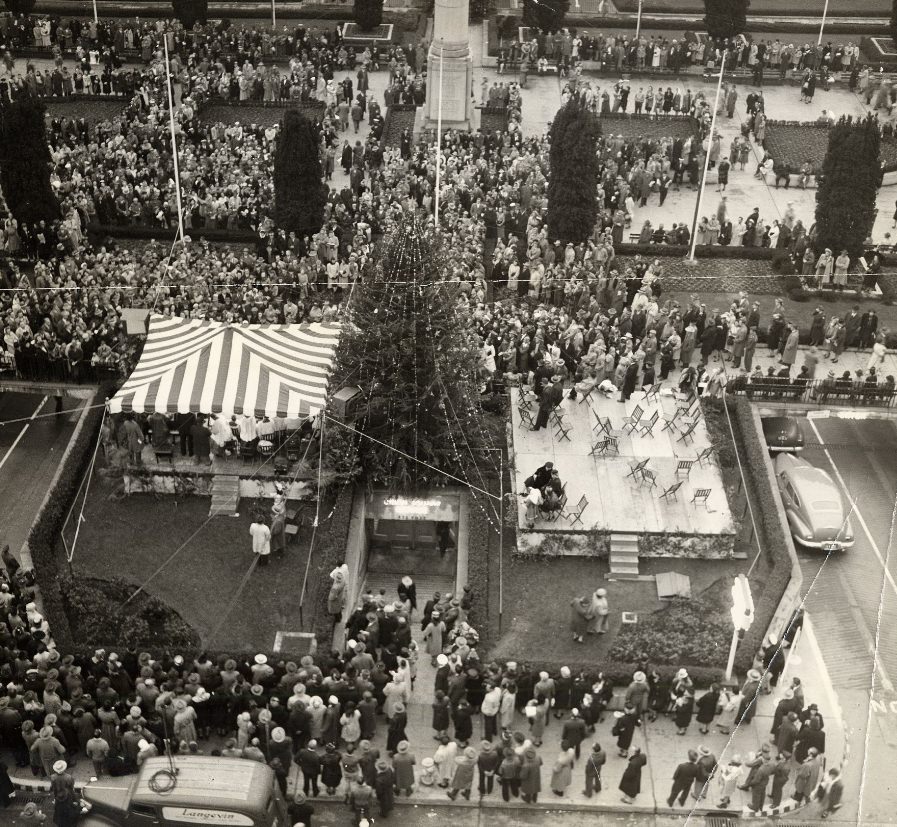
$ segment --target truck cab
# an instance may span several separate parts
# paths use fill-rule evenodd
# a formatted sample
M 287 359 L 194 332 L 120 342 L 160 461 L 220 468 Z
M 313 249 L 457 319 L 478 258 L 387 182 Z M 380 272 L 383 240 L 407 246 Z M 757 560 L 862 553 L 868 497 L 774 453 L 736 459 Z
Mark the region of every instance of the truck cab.
M 137 774 L 120 778 L 104 778 L 89 782 L 82 790 L 81 797 L 89 806 L 89 811 L 79 822 L 87 827 L 150 827 L 155 824 L 170 827 L 186 827 L 194 825 L 229 825 L 233 827 L 289 827 L 287 807 L 270 766 L 246 759 L 191 755 L 147 759 Z

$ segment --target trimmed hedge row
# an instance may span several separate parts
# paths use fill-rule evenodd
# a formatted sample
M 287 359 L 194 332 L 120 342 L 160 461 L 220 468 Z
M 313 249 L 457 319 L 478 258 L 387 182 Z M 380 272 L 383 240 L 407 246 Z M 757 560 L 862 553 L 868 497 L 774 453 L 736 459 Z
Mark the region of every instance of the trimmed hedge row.
M 57 543 L 69 509 L 94 451 L 103 414 L 103 407 L 94 407 L 87 412 L 81 427 L 61 465 L 55 482 L 48 492 L 46 503 L 31 526 L 27 541 L 41 595 L 42 609 L 58 647 L 64 652 L 72 651 L 74 643 L 64 604 L 60 585 L 63 573 L 63 559 L 57 548 Z M 112 394 L 112 384 L 103 384 L 93 399 L 103 399 Z
M 792 573 L 792 561 L 788 551 L 788 540 L 778 514 L 778 494 L 773 488 L 765 469 L 767 459 L 764 439 L 757 430 L 750 402 L 745 397 L 726 397 L 726 403 L 732 416 L 732 425 L 757 522 L 766 570 L 761 575 L 755 570 L 750 579 L 754 603 L 754 622 L 740 643 L 736 655 L 736 668 L 743 670 L 751 668 L 755 656 L 760 650 L 768 628 L 790 582 Z
M 551 662 L 545 661 L 535 662 L 525 661 L 526 667 L 536 672 L 545 671 L 552 675 L 557 675 L 563 666 L 568 667 L 574 675 L 584 672 L 590 684 L 596 681 L 600 672 L 617 687 L 625 687 L 631 682 L 633 673 L 639 669 L 640 665 L 602 659 L 601 663 L 596 665 L 595 661 L 581 662 L 572 661 L 562 662 Z M 714 682 L 723 682 L 724 670 L 699 666 L 686 666 L 688 673 L 697 688 L 707 688 Z M 650 663 L 651 667 L 657 671 L 663 681 L 672 681 L 680 666 L 657 665 Z
M 332 509 L 332 513 L 327 521 L 318 530 L 316 536 L 316 545 L 309 553 L 315 555 L 309 566 L 309 583 L 306 596 L 306 603 L 313 607 L 314 617 L 311 631 L 315 633 L 318 645 L 321 650 L 331 647 L 333 631 L 332 617 L 327 612 L 328 597 L 331 584 L 329 573 L 344 561 L 348 540 L 354 495 L 354 486 L 347 484 L 342 486 L 334 500 L 329 497 L 327 501 Z
M 486 651 L 488 644 L 487 640 L 492 614 L 489 604 L 489 556 L 493 549 L 497 555 L 499 538 L 480 506 L 486 509 L 487 514 L 491 514 L 491 508 L 484 495 L 479 495 L 471 491 L 468 497 L 468 548 L 467 583 L 456 583 L 459 592 L 465 585 L 472 585 L 475 595 L 468 613 L 468 622 L 479 632 L 481 640 L 480 651 Z M 486 488 L 492 493 L 498 494 L 498 480 L 490 476 L 485 478 Z M 512 531 L 505 525 L 506 540 Z

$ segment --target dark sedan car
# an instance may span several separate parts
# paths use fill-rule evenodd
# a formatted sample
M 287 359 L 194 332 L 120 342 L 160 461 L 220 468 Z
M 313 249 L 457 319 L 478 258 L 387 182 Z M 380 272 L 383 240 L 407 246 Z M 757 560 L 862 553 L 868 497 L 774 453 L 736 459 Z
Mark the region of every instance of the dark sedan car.
M 796 417 L 780 416 L 762 418 L 764 437 L 770 452 L 775 453 L 785 452 L 794 453 L 802 451 L 804 447 L 804 437 L 800 421 Z

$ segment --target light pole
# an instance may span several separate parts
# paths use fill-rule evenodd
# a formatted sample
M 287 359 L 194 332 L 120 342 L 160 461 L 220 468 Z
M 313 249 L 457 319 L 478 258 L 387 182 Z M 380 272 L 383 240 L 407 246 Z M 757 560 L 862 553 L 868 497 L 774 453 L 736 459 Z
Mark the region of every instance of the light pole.
M 701 209 L 706 178 L 709 167 L 709 158 L 715 130 L 719 101 L 724 74 L 727 49 L 722 52 L 720 71 L 717 86 L 708 140 L 708 147 L 706 152 L 703 172 L 699 186 L 698 197 L 696 204 L 691 233 L 691 244 L 688 262 L 695 263 L 696 231 L 699 214 Z
M 276 26 L 276 0 L 271 0 L 271 5 L 272 27 L 272 33 Z
M 821 45 L 825 23 L 826 23 L 828 4 L 828 0 L 825 0 L 822 18 L 819 34 L 817 42 L 817 45 Z
M 442 117 L 443 101 L 443 64 L 444 44 L 442 39 L 440 39 L 439 70 L 438 85 L 437 124 L 437 155 L 436 159 L 435 194 L 435 226 L 438 233 L 439 227 L 440 192 L 441 186 L 441 167 L 442 163 L 441 150 Z
M 732 678 L 735 657 L 738 643 L 752 624 L 754 617 L 754 606 L 748 579 L 745 574 L 740 574 L 736 577 L 731 589 L 732 601 L 731 615 L 733 624 L 733 634 L 726 669 L 725 678 L 728 683 Z
M 170 72 L 170 66 L 167 42 L 167 30 L 163 34 L 163 42 L 165 58 L 166 84 L 169 107 L 169 118 L 170 134 L 172 147 L 176 202 L 178 217 L 178 239 L 185 240 L 184 231 L 179 169 L 178 150 L 176 138 L 173 99 Z
M 640 35 L 640 31 L 642 12 L 643 5 L 642 4 L 642 0 L 638 0 L 637 21 L 636 31 L 635 38 L 637 42 Z
M 93 8 L 94 22 L 98 24 L 98 19 L 97 0 L 93 0 L 92 4 Z

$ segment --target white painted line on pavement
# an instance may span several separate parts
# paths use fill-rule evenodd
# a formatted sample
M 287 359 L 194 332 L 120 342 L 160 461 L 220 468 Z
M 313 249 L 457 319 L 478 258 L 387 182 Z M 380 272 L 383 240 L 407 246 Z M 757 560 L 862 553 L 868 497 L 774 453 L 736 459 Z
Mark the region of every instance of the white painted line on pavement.
M 28 429 L 31 423 L 38 415 L 41 409 L 50 396 L 44 396 L 41 402 L 30 417 L 28 422 L 24 426 L 0 462 L 0 470 L 4 466 L 7 461 Z
M 851 496 L 845 481 L 824 442 L 813 419 L 807 421 L 816 436 L 819 445 L 822 449 L 834 472 L 852 509 L 868 540 L 872 549 L 884 571 L 886 579 L 895 595 L 897 597 L 897 583 L 887 567 L 883 556 L 862 514 Z

